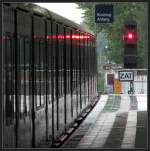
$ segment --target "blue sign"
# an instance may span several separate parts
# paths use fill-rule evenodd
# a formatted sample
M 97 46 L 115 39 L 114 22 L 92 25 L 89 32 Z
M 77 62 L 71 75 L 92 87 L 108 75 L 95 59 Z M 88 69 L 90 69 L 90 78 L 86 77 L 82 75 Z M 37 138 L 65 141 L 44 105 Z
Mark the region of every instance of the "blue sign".
M 95 6 L 95 22 L 98 23 L 112 23 L 113 21 L 113 5 L 109 4 L 99 4 Z

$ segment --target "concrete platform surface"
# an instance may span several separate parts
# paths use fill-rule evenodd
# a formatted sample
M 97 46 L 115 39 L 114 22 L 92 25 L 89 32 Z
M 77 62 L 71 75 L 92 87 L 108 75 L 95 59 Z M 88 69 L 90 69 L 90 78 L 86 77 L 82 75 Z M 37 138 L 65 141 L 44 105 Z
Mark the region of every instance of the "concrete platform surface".
M 102 95 L 100 99 L 94 108 L 82 123 L 79 127 L 69 138 L 61 147 L 62 148 L 147 148 L 147 95 L 143 94 L 133 94 L 135 95 L 122 94 L 114 95 L 116 94 L 112 94 L 110 95 Z

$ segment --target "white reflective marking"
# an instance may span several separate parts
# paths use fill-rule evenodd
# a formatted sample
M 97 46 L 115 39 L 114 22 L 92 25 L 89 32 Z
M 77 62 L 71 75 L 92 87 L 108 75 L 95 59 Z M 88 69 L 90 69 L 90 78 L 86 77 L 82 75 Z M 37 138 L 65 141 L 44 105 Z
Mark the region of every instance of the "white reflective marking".
M 137 112 L 136 110 L 132 110 L 128 112 L 128 117 L 125 131 L 124 136 L 122 143 L 122 146 L 120 147 L 125 148 L 134 148 L 135 146 L 136 131 L 137 117 Z
M 98 133 L 97 133 L 95 138 L 89 147 L 89 148 L 93 148 L 97 147 L 102 148 L 106 141 L 110 133 L 115 120 L 116 114 L 116 112 L 112 112 L 114 113 L 104 113 L 101 118 L 100 118 L 95 125 L 97 127 L 99 127 L 99 129 Z M 103 119 L 103 115 L 105 117 L 103 121 L 101 119 L 102 117 Z
M 116 112 L 128 112 L 130 107 L 130 99 L 128 94 L 119 95 L 121 96 L 121 102 L 119 110 Z
M 101 112 L 105 105 L 107 101 L 108 97 L 108 95 L 102 95 L 100 99 L 92 111 L 86 118 L 86 119 L 82 124 L 86 123 L 84 124 L 89 123 L 95 123 L 95 121 L 98 117 L 99 113 Z
M 95 124 L 91 126 L 85 135 L 81 140 L 78 145 L 77 148 L 94 148 L 99 147 L 97 148 L 102 148 L 106 141 L 110 133 L 114 123 L 116 116 L 117 113 L 126 112 L 128 112 L 130 107 L 130 100 L 129 95 L 125 95 L 127 94 L 123 95 L 118 95 L 119 96 L 121 96 L 121 102 L 119 110 L 118 110 L 115 112 L 101 113 L 99 112 L 98 116 L 94 116 L 93 117 L 93 112 L 91 112 L 91 116 L 90 120 L 92 119 L 95 123 Z M 108 99 L 108 96 L 102 96 L 100 101 L 99 102 L 95 108 L 96 111 L 96 107 L 100 110 L 100 103 L 102 106 L 102 100 Z M 95 118 L 96 117 L 96 120 L 94 120 Z M 104 108 L 104 103 L 103 106 Z M 106 105 L 106 102 L 105 103 Z
M 138 103 L 138 111 L 147 111 L 147 94 L 140 94 L 136 95 Z
M 87 118 L 83 123 L 89 122 L 87 123 L 92 122 L 92 124 L 89 129 L 79 143 L 77 147 L 78 148 L 92 148 L 99 147 L 101 148 L 104 144 L 111 130 L 113 124 L 115 120 L 116 114 L 116 112 L 106 113 L 101 113 L 101 112 L 105 105 L 107 101 L 108 97 L 108 95 L 102 95 L 101 98 L 98 103 L 88 117 L 89 118 L 87 122 Z

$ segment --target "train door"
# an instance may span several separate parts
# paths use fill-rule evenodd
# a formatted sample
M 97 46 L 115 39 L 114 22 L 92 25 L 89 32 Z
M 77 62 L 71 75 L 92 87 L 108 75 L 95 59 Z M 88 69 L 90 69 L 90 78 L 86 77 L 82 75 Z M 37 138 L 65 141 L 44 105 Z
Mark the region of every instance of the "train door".
M 91 58 L 92 56 L 91 63 L 91 69 L 90 67 L 91 71 L 91 90 L 92 100 L 94 97 L 94 51 L 93 40 L 91 36 L 90 35 L 91 45 Z
M 82 98 L 83 102 L 83 106 L 85 106 L 83 108 L 87 107 L 86 106 L 86 44 L 85 46 L 86 42 L 86 40 L 87 39 L 83 38 L 81 45 L 82 45 L 82 60 L 81 58 L 82 62 L 82 72 L 83 76 L 82 74 L 83 78 L 82 86 L 82 90 L 83 94 L 82 92 L 83 98 L 82 96 L 83 100 Z M 83 32 L 83 37 L 84 37 L 84 33 Z
M 93 51 L 94 55 L 93 53 L 94 57 L 93 55 L 94 64 L 93 62 L 94 76 L 93 74 L 94 78 L 94 82 L 93 80 L 94 84 L 93 86 L 94 88 L 94 98 L 97 94 L 97 86 L 96 81 L 97 83 L 97 76 L 96 78 L 97 72 L 97 59 L 95 45 L 95 41 L 94 37 L 92 37 L 93 43 Z
M 53 109 L 52 106 L 52 93 L 53 95 L 52 91 L 53 87 L 52 80 L 52 58 L 53 60 L 52 53 L 53 44 L 52 33 L 52 22 L 51 20 L 47 20 L 46 25 L 46 39 L 47 37 L 46 46 L 46 63 L 47 67 L 46 72 L 46 134 L 47 139 L 51 144 L 53 139 L 52 133 L 53 131 L 53 119 L 52 114 L 53 116 L 52 109 Z
M 97 73 L 97 55 L 95 47 L 95 39 L 96 38 L 92 37 L 93 39 L 93 43 L 94 57 L 94 66 L 93 64 L 94 68 L 94 95 L 97 96 L 97 83 L 96 85 L 97 79 L 97 75 L 96 77 Z
M 58 50 L 57 45 L 58 47 L 57 42 L 58 44 L 57 35 L 57 26 L 56 22 L 53 21 L 52 24 L 52 37 L 51 35 L 52 39 L 52 58 L 51 56 L 52 62 L 51 60 L 52 66 L 52 142 L 57 138 L 57 134 L 58 124 L 57 119 L 58 113 L 57 115 L 58 107 L 57 109 L 58 105 L 57 107 L 58 99 L 58 97 L 56 93 L 58 90 L 57 91 L 58 87 L 57 89 L 58 83 L 57 85 L 58 77 L 58 73 L 56 67 L 57 69 L 57 60 L 56 62 L 57 56 L 57 48 Z
M 64 26 L 60 24 L 57 24 L 57 41 L 58 39 L 57 47 L 56 64 L 57 79 L 56 82 L 57 86 L 56 84 L 57 92 L 56 90 L 57 102 L 57 131 L 58 135 L 64 130 L 65 124 L 65 117 L 64 112 L 65 114 L 64 105 L 64 76 L 63 78 L 64 74 L 64 59 L 63 61 L 64 57 L 63 58 L 64 50 Z
M 92 99 L 92 66 L 91 68 L 92 62 L 92 58 L 93 60 L 92 55 L 92 42 L 90 38 L 89 39 L 89 50 L 88 48 L 89 54 L 89 68 L 88 66 L 89 74 L 89 104 Z M 89 36 L 89 35 L 88 34 L 88 36 Z
M 87 70 L 87 101 L 89 105 L 90 102 L 90 72 L 89 68 L 90 60 L 90 41 L 91 40 L 87 39 L 87 52 L 86 50 L 87 56 L 87 68 L 86 66 Z M 86 35 L 87 37 L 87 34 Z
M 77 64 L 78 66 L 77 53 L 77 43 L 75 39 L 76 31 L 72 30 L 72 61 L 73 59 L 72 64 L 72 86 L 73 98 L 72 96 L 73 100 L 73 119 L 75 119 L 77 117 L 78 113 L 78 98 L 77 83 L 77 73 L 78 69 L 77 66 L 78 68 Z
M 88 41 L 87 37 L 84 41 L 84 49 L 85 47 L 84 51 L 85 61 L 85 66 L 84 64 L 85 72 L 84 70 L 85 74 L 85 83 L 84 81 L 85 85 L 84 83 L 85 98 L 85 103 L 87 106 L 88 102 Z M 83 35 L 86 36 L 86 34 Z
M 3 125 L 3 135 L 4 147 L 16 147 L 16 138 L 17 140 L 16 131 L 17 129 L 15 128 L 16 124 L 16 96 L 15 98 L 16 93 L 16 89 L 15 85 L 16 81 L 15 74 L 16 74 L 16 70 L 15 65 L 16 67 L 15 56 L 15 52 L 16 54 L 15 47 L 15 41 L 14 39 L 15 27 L 14 10 L 6 5 L 3 5 L 3 78 L 3 101 L 4 99 L 3 106 L 3 120 L 4 118 Z
M 72 79 L 71 81 L 72 77 L 72 60 L 71 55 L 72 51 L 71 38 L 71 29 L 70 29 L 66 27 L 65 30 L 65 58 L 64 56 L 65 62 L 65 71 L 66 69 L 65 73 L 67 73 L 64 75 L 67 75 L 63 77 L 65 78 L 66 76 L 65 83 L 65 87 L 66 91 L 65 89 L 66 97 L 66 112 L 65 110 L 66 118 L 66 122 L 64 123 L 68 124 L 72 122 L 73 118 L 73 109 L 72 94 Z
M 96 69 L 97 71 L 96 63 L 97 59 L 96 58 L 95 42 L 95 40 L 91 35 L 90 38 L 91 36 L 92 46 L 92 55 L 93 59 L 91 60 L 93 60 L 92 65 L 92 95 L 94 99 L 96 95 Z
M 84 81 L 85 83 L 84 79 L 85 81 L 84 67 L 85 63 L 84 65 L 85 61 L 84 50 L 85 52 L 84 48 L 85 50 L 84 43 L 84 37 L 82 32 L 80 35 L 80 96 L 81 94 L 80 98 L 81 104 L 81 109 L 84 109 L 86 104 L 85 103 L 85 88 L 84 85 L 85 87 L 84 83 L 85 85 Z
M 45 94 L 45 90 L 44 81 L 46 81 L 45 76 L 45 67 L 46 67 L 44 59 L 45 60 L 46 60 L 45 56 L 45 23 L 44 19 L 40 16 L 38 15 L 34 15 L 33 20 L 33 39 L 34 37 L 33 57 L 34 63 L 33 61 L 34 68 L 33 66 L 34 74 L 34 88 L 33 86 L 34 94 L 34 101 L 35 109 L 34 107 L 35 113 L 35 118 L 33 115 L 34 127 L 34 142 L 37 147 L 41 145 L 42 141 L 44 141 L 46 138 L 46 121 L 45 104 L 46 98 Z
M 31 82 L 30 84 L 31 76 L 30 78 L 31 70 L 31 60 L 30 56 L 31 50 L 31 17 L 26 13 L 22 11 L 17 10 L 16 17 L 17 38 L 17 52 L 16 56 L 17 64 L 17 76 L 16 74 L 17 80 L 17 93 L 16 97 L 17 97 L 18 116 L 17 120 L 18 122 L 17 129 L 18 127 L 17 134 L 17 147 L 30 147 L 32 143 L 32 129 L 31 106 L 31 101 L 30 90 Z
M 76 47 L 76 82 L 77 88 L 76 86 L 77 96 L 77 115 L 79 115 L 80 111 L 80 106 L 81 106 L 80 102 L 81 104 L 80 99 L 80 38 L 77 37 L 81 36 L 78 34 L 80 33 L 76 31 L 76 35 L 75 33 L 76 37 L 75 35 Z

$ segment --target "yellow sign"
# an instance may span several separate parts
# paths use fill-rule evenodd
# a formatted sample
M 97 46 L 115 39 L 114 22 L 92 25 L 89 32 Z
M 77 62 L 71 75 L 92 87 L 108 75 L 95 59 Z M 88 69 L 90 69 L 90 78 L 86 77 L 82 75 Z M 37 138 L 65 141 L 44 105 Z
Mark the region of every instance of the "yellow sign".
M 117 79 L 114 79 L 114 91 L 116 94 L 120 94 L 122 90 L 121 82 Z

